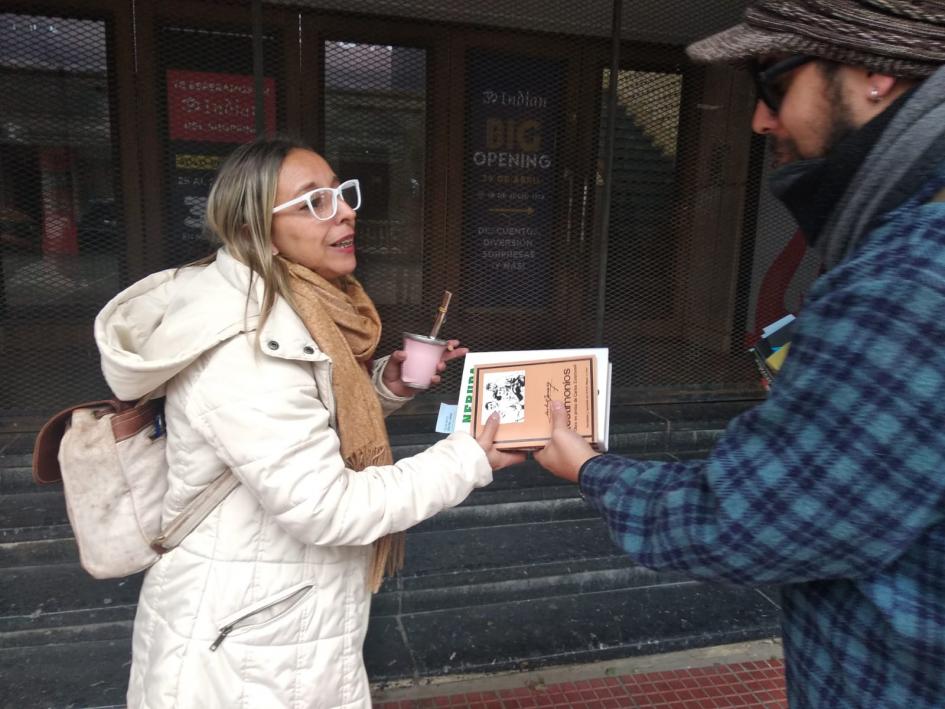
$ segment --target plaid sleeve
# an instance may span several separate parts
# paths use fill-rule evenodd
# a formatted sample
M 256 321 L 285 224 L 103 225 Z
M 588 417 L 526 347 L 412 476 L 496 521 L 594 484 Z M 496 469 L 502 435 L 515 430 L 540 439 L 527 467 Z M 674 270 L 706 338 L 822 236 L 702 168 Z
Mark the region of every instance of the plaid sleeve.
M 639 563 L 652 568 L 681 570 L 699 578 L 761 584 L 869 576 L 900 557 L 918 538 L 945 518 L 945 261 L 941 242 L 945 219 L 938 218 L 936 238 L 902 240 L 902 255 L 885 250 L 882 258 L 853 260 L 820 278 L 809 295 L 785 366 L 768 400 L 734 420 L 707 460 L 680 462 L 643 462 L 606 454 L 589 461 L 579 478 L 583 494 L 603 515 L 616 542 Z

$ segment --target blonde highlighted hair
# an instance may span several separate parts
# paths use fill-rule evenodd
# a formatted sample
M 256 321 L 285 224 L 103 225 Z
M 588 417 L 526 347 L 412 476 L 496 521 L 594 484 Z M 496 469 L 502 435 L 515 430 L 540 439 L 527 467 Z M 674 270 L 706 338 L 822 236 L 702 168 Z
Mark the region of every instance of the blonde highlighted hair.
M 260 305 L 260 319 L 257 329 L 258 338 L 278 295 L 292 303 L 287 270 L 281 260 L 275 257 L 272 251 L 272 219 L 279 172 L 286 157 L 293 150 L 313 150 L 303 141 L 290 137 L 278 136 L 257 139 L 238 148 L 222 162 L 208 197 L 206 215 L 206 226 L 212 237 L 220 241 L 228 253 L 251 269 L 253 278 L 261 278 L 264 285 L 263 301 Z M 196 264 L 207 263 L 213 260 L 212 256 Z M 252 288 L 252 279 L 247 296 L 247 304 Z

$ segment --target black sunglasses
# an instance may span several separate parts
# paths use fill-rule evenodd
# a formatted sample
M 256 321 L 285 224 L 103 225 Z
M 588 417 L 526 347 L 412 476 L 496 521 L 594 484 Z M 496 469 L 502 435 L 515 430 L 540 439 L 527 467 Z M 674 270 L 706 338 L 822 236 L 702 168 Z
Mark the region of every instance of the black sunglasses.
M 781 76 L 817 58 L 810 55 L 795 55 L 764 68 L 757 65 L 753 73 L 758 98 L 764 102 L 774 113 L 778 112 L 786 91 L 778 81 Z

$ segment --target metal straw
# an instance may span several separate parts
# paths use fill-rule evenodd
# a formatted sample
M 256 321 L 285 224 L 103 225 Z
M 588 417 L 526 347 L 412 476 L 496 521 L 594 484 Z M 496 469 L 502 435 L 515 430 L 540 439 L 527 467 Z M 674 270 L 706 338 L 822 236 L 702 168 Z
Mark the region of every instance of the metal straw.
M 430 334 L 430 339 L 436 339 L 445 319 L 447 311 L 452 295 L 450 291 L 444 291 L 443 297 L 439 306 L 437 312 Z

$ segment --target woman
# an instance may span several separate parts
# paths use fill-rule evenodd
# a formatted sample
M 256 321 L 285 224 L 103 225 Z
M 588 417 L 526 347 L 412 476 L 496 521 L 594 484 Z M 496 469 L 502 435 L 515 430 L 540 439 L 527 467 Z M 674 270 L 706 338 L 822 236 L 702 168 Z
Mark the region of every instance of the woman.
M 340 183 L 325 160 L 298 142 L 271 138 L 240 147 L 224 162 L 208 198 L 207 223 L 223 245 L 213 258 L 195 266 L 153 274 L 116 296 L 96 319 L 96 335 L 107 380 L 118 397 L 129 400 L 164 392 L 168 435 L 169 486 L 163 510 L 165 524 L 227 467 L 242 482 L 183 543 L 148 570 L 143 583 L 134 629 L 128 707 L 370 707 L 369 688 L 361 654 L 368 619 L 370 594 L 402 561 L 403 530 L 464 499 L 475 488 L 491 483 L 493 470 L 522 459 L 493 449 L 495 420 L 479 440 L 457 433 L 419 454 L 393 464 L 383 419 L 413 393 L 400 380 L 401 351 L 368 367 L 381 331 L 374 305 L 351 274 L 355 267 L 355 211 L 361 199 L 356 181 Z

